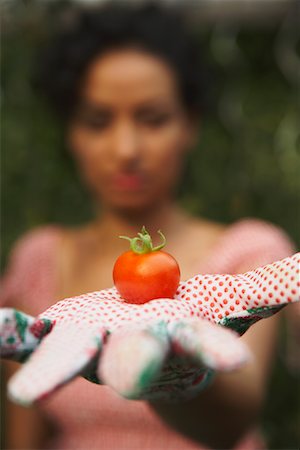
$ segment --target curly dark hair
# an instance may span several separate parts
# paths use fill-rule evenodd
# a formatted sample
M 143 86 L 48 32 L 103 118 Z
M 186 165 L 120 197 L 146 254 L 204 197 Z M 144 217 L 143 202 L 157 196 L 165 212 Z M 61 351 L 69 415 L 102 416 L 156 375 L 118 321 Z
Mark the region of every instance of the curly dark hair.
M 68 21 L 60 25 L 49 43 L 39 54 L 33 78 L 33 84 L 48 100 L 56 112 L 66 119 L 71 116 L 78 101 L 80 90 L 80 83 L 90 63 L 97 57 L 108 50 L 118 48 L 134 46 L 142 49 L 161 58 L 171 66 L 177 79 L 179 90 L 184 106 L 188 113 L 195 115 L 203 111 L 205 87 L 204 72 L 200 59 L 201 54 L 197 40 L 187 32 L 184 21 L 178 12 L 154 3 L 138 5 L 111 2 L 101 7 L 75 8 Z

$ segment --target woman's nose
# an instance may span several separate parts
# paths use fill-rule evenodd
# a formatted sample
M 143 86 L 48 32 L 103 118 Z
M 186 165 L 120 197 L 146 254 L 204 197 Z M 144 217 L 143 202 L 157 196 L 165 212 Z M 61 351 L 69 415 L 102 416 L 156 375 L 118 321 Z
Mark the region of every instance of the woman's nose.
M 133 124 L 127 122 L 117 125 L 113 131 L 112 142 L 112 148 L 114 156 L 118 159 L 123 162 L 130 162 L 138 160 L 140 155 L 140 138 L 139 133 L 137 127 Z

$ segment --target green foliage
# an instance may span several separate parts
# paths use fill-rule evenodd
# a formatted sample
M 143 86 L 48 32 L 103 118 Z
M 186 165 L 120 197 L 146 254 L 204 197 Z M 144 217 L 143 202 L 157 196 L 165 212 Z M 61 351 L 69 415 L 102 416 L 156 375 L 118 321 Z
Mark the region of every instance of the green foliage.
M 289 36 L 295 36 L 298 30 L 291 25 L 288 29 L 288 36 L 283 35 L 280 25 L 257 29 L 246 27 L 235 28 L 202 26 L 198 33 L 213 69 L 214 76 L 212 90 L 217 100 L 209 113 L 202 118 L 199 130 L 199 144 L 189 156 L 184 179 L 180 191 L 180 199 L 184 206 L 193 213 L 228 223 L 244 216 L 260 217 L 282 226 L 299 246 L 300 241 L 299 230 L 300 180 L 299 85 L 287 76 L 286 61 L 284 71 L 280 54 L 280 43 L 285 42 Z M 2 229 L 3 261 L 5 261 L 12 243 L 25 231 L 39 225 L 54 222 L 70 224 L 83 222 L 93 215 L 88 195 L 83 190 L 65 155 L 61 129 L 40 100 L 36 98 L 30 84 L 30 73 L 35 51 L 43 36 L 47 16 L 35 2 L 21 3 L 16 2 L 14 20 L 6 24 L 3 34 L 2 84 L 3 90 L 2 133 Z M 278 364 L 273 377 L 263 421 L 270 448 L 297 448 L 300 438 L 296 424 L 299 417 L 295 392 L 298 383 Z

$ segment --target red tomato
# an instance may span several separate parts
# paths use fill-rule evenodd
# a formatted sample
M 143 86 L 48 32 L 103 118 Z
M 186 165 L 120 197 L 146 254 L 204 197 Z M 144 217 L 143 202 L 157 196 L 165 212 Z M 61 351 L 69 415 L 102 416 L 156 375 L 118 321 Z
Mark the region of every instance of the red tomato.
M 143 234 L 139 233 L 140 238 L 135 238 L 135 242 L 143 240 L 147 233 L 146 249 L 142 247 L 137 247 L 132 244 L 133 239 L 128 238 L 131 242 L 131 246 L 132 250 L 126 252 L 119 256 L 113 268 L 113 279 L 116 287 L 123 299 L 130 303 L 141 304 L 157 298 L 173 298 L 176 292 L 180 279 L 180 270 L 177 261 L 169 254 L 160 250 L 165 242 L 159 247 L 153 248 L 150 236 L 143 227 Z

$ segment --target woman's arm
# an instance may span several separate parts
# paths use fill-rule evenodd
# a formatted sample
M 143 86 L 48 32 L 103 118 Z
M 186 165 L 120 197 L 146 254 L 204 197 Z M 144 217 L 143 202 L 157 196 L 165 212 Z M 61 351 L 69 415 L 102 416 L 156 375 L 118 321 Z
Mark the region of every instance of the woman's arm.
M 44 273 L 48 276 L 52 264 L 47 265 L 49 260 L 51 264 L 51 254 L 47 257 L 49 250 L 55 247 L 53 243 L 57 235 L 57 228 L 49 227 L 29 231 L 21 237 L 13 246 L 5 273 L 1 280 L 0 307 L 13 307 L 35 317 L 42 307 L 40 303 L 47 290 L 51 290 L 43 280 Z M 42 448 L 53 427 L 36 407 L 22 407 L 9 400 L 6 395 L 7 382 L 20 367 L 20 363 L 2 360 L 3 391 L 2 412 L 5 422 L 4 449 L 32 450 Z
M 5 400 L 3 403 L 5 425 L 4 442 L 4 448 L 8 450 L 13 449 L 20 450 L 31 449 L 29 450 L 42 449 L 49 431 L 49 427 L 42 415 L 35 407 L 23 407 L 12 402 L 5 396 Z M 2 362 L 5 381 L 4 386 L 7 386 L 7 381 L 19 367 L 19 363 L 8 361 Z
M 241 338 L 248 345 L 255 357 L 253 361 L 234 373 L 218 374 L 212 384 L 194 399 L 185 403 L 174 405 L 152 402 L 150 403 L 153 409 L 170 425 L 178 431 L 199 442 L 218 449 L 232 448 L 258 420 L 264 403 L 268 380 L 274 356 L 280 313 L 266 320 L 262 320 L 251 327 Z

